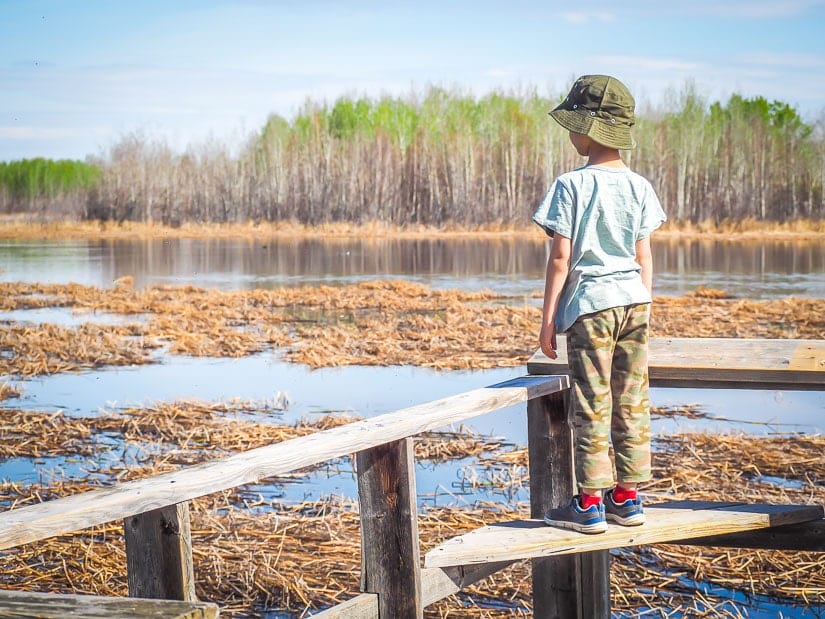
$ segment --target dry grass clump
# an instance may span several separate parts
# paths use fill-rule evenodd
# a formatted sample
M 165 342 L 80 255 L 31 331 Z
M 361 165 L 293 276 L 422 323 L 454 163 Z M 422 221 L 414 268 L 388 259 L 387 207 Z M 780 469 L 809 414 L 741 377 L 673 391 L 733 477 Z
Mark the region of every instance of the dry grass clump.
M 707 299 L 727 299 L 732 298 L 732 295 L 722 290 L 707 287 L 702 284 L 695 289 L 684 296 Z
M 8 383 L 2 383 L 0 386 L 0 401 L 8 399 L 17 398 L 21 396 L 22 392 L 20 388 L 16 386 L 12 385 Z
M 130 326 L 104 326 L 88 323 L 71 328 L 46 323 L 38 325 L 12 324 L 0 324 L 0 375 L 41 375 L 81 369 L 93 369 L 108 365 L 131 365 L 150 363 L 151 359 L 143 344 L 133 338 L 137 330 Z
M 825 339 L 825 299 L 787 297 L 782 299 L 757 301 L 742 299 L 724 299 L 717 296 L 712 299 L 706 296 L 660 297 L 655 298 L 651 316 L 651 333 L 655 336 L 686 337 L 724 337 L 798 339 Z
M 94 432 L 89 420 L 67 418 L 61 413 L 28 412 L 10 409 L 0 409 L 0 457 L 30 457 L 35 458 L 56 455 L 91 455 L 99 449 L 89 441 Z

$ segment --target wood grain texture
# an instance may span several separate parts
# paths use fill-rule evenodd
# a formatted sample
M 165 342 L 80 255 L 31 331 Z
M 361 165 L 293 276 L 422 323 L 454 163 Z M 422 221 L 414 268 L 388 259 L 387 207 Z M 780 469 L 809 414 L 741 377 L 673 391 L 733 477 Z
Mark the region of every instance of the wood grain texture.
M 0 591 L 0 617 L 18 618 L 62 619 L 68 617 L 79 619 L 215 619 L 220 615 L 216 604 L 175 601 L 81 595 L 70 595 L 13 591 Z
M 189 512 L 189 503 L 181 503 L 140 514 L 130 516 L 124 520 L 129 595 L 133 597 L 190 601 L 196 601 Z
M 569 387 L 567 376 L 533 376 L 474 390 L 317 433 L 149 478 L 0 513 L 0 550 L 142 513 L 288 472 L 458 422 Z
M 825 389 L 825 342 L 816 340 L 709 338 L 651 338 L 649 357 L 650 382 L 652 386 L 717 387 L 763 389 L 789 388 L 796 389 Z M 559 358 L 551 361 L 538 350 L 528 362 L 528 373 L 533 374 L 559 374 L 567 372 L 566 340 L 559 335 Z
M 378 595 L 369 593 L 363 593 L 355 597 L 317 613 L 312 615 L 312 619 L 378 619 Z
M 467 566 L 461 566 L 445 568 L 425 568 L 421 570 L 422 605 L 426 606 L 459 592 L 464 588 L 487 577 L 508 566 L 513 562 L 506 562 Z M 378 619 L 378 596 L 370 593 L 363 593 L 347 601 L 312 615 L 313 619 Z
M 422 619 L 420 562 L 413 446 L 413 440 L 408 438 L 378 446 L 358 453 L 356 459 L 361 527 L 361 557 L 362 591 L 378 595 L 379 616 L 401 619 Z
M 697 539 L 675 540 L 668 543 L 686 545 L 779 550 L 825 552 L 825 520 L 812 520 L 812 521 L 782 526 L 721 535 L 714 535 Z
M 759 505 L 685 501 L 667 503 L 646 507 L 647 523 L 636 527 L 624 527 L 609 523 L 607 533 L 588 535 L 548 526 L 538 520 L 524 520 L 490 525 L 451 539 L 427 553 L 424 564 L 428 567 L 440 567 L 532 558 L 681 540 L 773 527 L 822 519 L 824 513 L 821 505 Z
M 575 492 L 573 461 L 573 436 L 568 413 L 566 393 L 557 393 L 528 401 L 528 443 L 531 517 L 540 520 L 548 509 L 557 507 L 568 501 Z M 575 555 L 536 558 L 531 563 L 533 604 L 535 617 L 542 619 L 553 617 L 578 617 L 580 603 L 577 575 L 579 561 Z

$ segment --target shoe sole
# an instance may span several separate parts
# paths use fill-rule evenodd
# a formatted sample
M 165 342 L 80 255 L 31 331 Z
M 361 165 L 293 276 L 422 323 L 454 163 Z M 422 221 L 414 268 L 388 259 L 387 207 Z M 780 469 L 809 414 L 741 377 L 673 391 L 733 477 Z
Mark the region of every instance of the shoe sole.
M 587 534 L 597 534 L 607 532 L 607 522 L 599 522 L 587 525 L 584 525 L 568 521 L 558 521 L 545 518 L 544 521 L 547 525 L 576 531 Z
M 638 526 L 645 523 L 646 519 L 644 514 L 637 514 L 627 517 L 622 517 L 618 515 L 610 513 L 606 513 L 606 519 L 608 520 L 624 526 Z

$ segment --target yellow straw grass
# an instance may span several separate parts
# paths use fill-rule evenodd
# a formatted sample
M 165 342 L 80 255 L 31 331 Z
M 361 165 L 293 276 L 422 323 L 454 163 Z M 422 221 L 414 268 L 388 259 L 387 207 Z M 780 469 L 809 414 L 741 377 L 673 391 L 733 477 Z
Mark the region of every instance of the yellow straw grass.
M 110 288 L 63 284 L 0 283 L 0 311 L 33 308 L 69 308 L 85 321 L 73 328 L 46 324 L 0 323 L 4 353 L 0 358 L 0 374 L 28 376 L 91 368 L 153 362 L 155 350 L 162 348 L 172 354 L 234 358 L 270 349 L 279 349 L 286 360 L 315 367 L 350 365 L 413 365 L 443 369 L 474 369 L 523 365 L 536 348 L 540 309 L 537 301 L 483 292 L 434 289 L 406 281 L 372 281 L 354 285 L 283 288 L 271 290 L 223 291 L 186 286 L 160 286 L 138 290 L 124 283 Z M 724 292 L 703 288 L 680 298 L 657 297 L 651 322 L 653 336 L 801 338 L 822 339 L 825 335 L 825 299 L 790 298 L 760 301 L 731 299 Z M 99 312 L 123 316 L 136 322 L 101 326 L 93 322 Z

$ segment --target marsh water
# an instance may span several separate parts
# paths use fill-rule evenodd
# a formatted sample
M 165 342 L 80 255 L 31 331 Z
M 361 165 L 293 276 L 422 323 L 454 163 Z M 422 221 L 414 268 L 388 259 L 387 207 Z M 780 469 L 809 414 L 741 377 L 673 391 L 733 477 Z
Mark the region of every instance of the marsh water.
M 191 284 L 205 288 L 244 289 L 307 285 L 341 285 L 371 279 L 405 279 L 440 288 L 485 289 L 514 297 L 514 302 L 539 304 L 548 244 L 524 240 L 402 239 L 332 241 L 308 240 L 143 240 L 44 242 L 0 242 L 0 281 L 73 282 L 106 287 L 119 277 L 132 276 L 136 287 Z M 477 371 L 437 371 L 409 366 L 324 368 L 316 370 L 283 361 L 275 350 L 239 359 L 221 359 L 162 356 L 156 364 L 59 375 L 12 381 L 21 387 L 22 397 L 6 401 L 6 406 L 87 416 L 122 407 L 185 399 L 279 401 L 289 403 L 276 419 L 286 423 L 339 411 L 368 417 L 499 382 L 524 373 L 519 367 Z M 701 285 L 722 289 L 735 297 L 764 299 L 789 296 L 825 298 L 825 239 L 819 242 L 736 242 L 693 240 L 654 242 L 655 295 L 681 295 Z M 654 434 L 696 430 L 766 434 L 778 432 L 819 433 L 825 430 L 825 394 L 816 392 L 653 389 L 652 398 L 655 406 L 699 405 L 710 417 L 698 420 L 664 416 L 653 420 Z M 472 486 L 484 473 L 467 461 L 442 464 L 420 463 L 417 468 L 417 485 L 423 504 L 472 504 L 478 500 L 506 502 L 529 500 L 524 488 L 503 492 L 489 486 Z M 267 497 L 295 501 L 334 495 L 357 496 L 352 468 L 345 463 L 298 483 L 261 485 L 253 490 Z M 69 458 L 8 460 L 0 464 L 0 477 L 24 483 L 52 477 L 70 477 L 88 465 Z M 527 444 L 525 406 L 515 406 L 471 420 L 466 425 L 478 432 L 500 436 L 513 445 Z M 91 319 L 61 308 L 0 313 L 0 320 L 70 323 Z M 114 444 L 102 459 L 130 460 L 129 446 Z M 105 314 L 93 320 L 118 320 Z M 800 609 L 785 616 L 806 616 Z
M 130 241 L 0 242 L 0 279 L 5 281 L 74 282 L 103 286 L 124 275 L 134 276 L 136 286 L 159 284 L 187 284 L 226 289 L 257 288 L 323 284 L 336 285 L 377 278 L 404 278 L 437 287 L 468 289 L 487 288 L 502 294 L 529 295 L 541 290 L 548 245 L 534 240 L 506 239 L 381 239 L 359 240 L 207 240 L 193 239 Z M 737 297 L 772 298 L 787 296 L 825 297 L 825 241 L 772 241 L 768 238 L 761 242 L 737 242 L 699 239 L 654 242 L 655 294 L 680 295 L 702 285 L 720 288 Z

